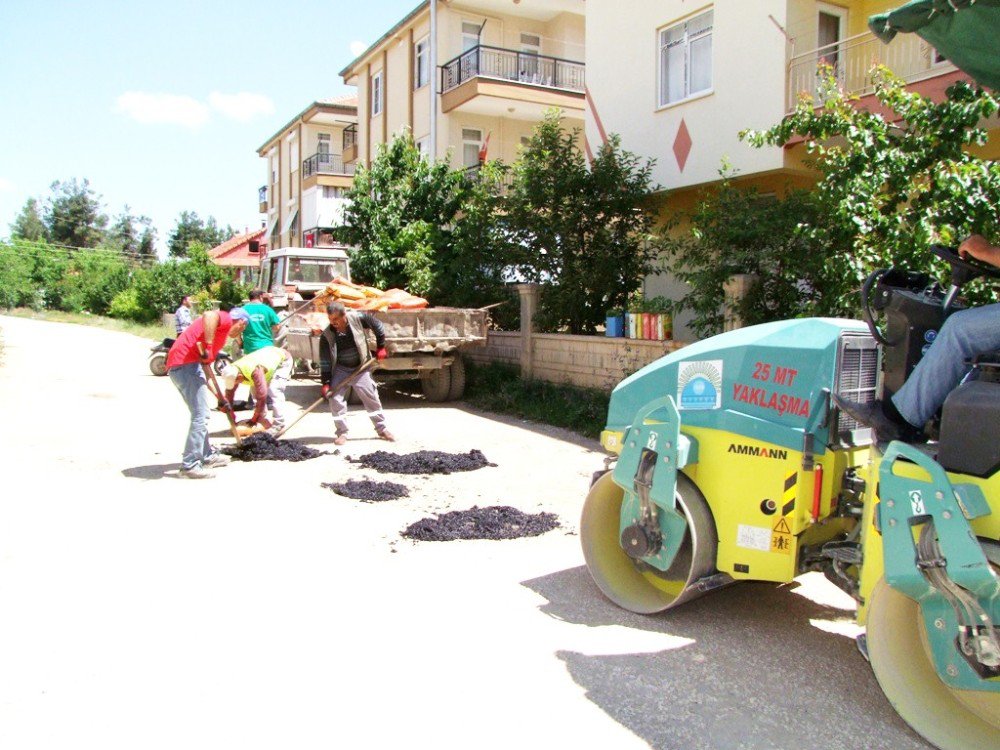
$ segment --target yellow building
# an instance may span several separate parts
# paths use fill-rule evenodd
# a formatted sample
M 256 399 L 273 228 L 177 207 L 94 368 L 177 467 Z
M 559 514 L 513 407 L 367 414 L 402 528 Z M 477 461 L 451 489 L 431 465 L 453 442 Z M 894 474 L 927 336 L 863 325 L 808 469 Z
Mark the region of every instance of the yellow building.
M 802 166 L 803 147 L 755 149 L 740 141 L 737 133 L 746 128 L 765 129 L 777 123 L 794 107 L 801 93 L 815 91 L 819 62 L 829 63 L 845 90 L 864 96 L 871 91 L 866 75 L 875 61 L 886 64 L 916 90 L 938 98 L 952 81 L 966 77 L 914 34 L 902 34 L 886 46 L 867 30 L 868 16 L 901 5 L 901 0 L 845 0 L 837 3 L 812 0 L 632 0 L 626 13 L 615 0 L 588 0 L 586 14 L 587 85 L 586 136 L 592 149 L 611 133 L 621 134 L 623 148 L 656 161 L 653 178 L 662 188 L 660 204 L 674 210 L 691 207 L 703 189 L 717 182 L 724 159 L 742 180 L 767 193 L 779 193 L 789 185 L 811 186 L 817 178 Z M 663 275 L 647 279 L 645 293 L 678 298 L 684 294 L 683 286 Z M 678 338 L 691 338 L 683 319 L 674 322 Z
M 263 239 L 268 248 L 328 246 L 334 244 L 337 228 L 343 225 L 344 191 L 352 185 L 354 169 L 353 158 L 346 158 L 356 151 L 357 99 L 354 95 L 331 100 L 323 100 L 312 103 L 267 140 L 256 152 L 265 160 L 267 173 L 266 182 L 259 190 L 260 213 L 266 214 L 266 231 Z
M 477 168 L 482 156 L 511 163 L 548 107 L 562 108 L 568 128 L 583 127 L 585 90 L 584 67 L 585 0 L 425 0 L 340 72 L 346 84 L 358 87 L 357 149 L 344 155 L 347 162 L 371 163 L 379 144 L 389 142 L 397 134 L 410 130 L 419 149 L 435 159 L 449 155 L 453 168 Z

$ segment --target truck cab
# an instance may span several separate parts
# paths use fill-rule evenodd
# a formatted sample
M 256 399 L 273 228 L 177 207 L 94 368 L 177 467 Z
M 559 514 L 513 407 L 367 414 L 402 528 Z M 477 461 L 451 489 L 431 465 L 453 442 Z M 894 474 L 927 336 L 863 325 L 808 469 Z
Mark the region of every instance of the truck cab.
M 278 310 L 287 308 L 290 300 L 308 300 L 323 291 L 330 282 L 340 276 L 350 281 L 348 246 L 313 248 L 291 247 L 270 249 L 261 262 L 259 288 L 271 293 L 273 307 Z

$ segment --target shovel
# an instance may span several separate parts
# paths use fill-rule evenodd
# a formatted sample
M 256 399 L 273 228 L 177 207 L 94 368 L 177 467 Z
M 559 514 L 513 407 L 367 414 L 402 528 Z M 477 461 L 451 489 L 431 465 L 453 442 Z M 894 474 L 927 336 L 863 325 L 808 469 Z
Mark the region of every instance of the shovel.
M 218 384 L 214 371 L 210 365 L 202 361 L 201 364 L 206 377 L 209 383 L 213 386 L 217 400 L 226 404 L 226 411 L 232 433 L 236 441 L 237 446 L 242 444 L 241 437 L 237 429 L 235 413 L 231 405 Z M 205 350 L 200 340 L 197 344 L 198 350 L 202 360 L 204 359 Z
M 374 366 L 377 362 L 376 358 L 372 357 L 357 368 L 349 375 L 337 384 L 335 388 L 331 389 L 327 396 L 322 396 L 312 403 L 289 424 L 276 433 L 275 438 L 279 438 L 293 427 L 305 416 L 315 409 L 319 405 L 335 395 L 349 387 L 366 371 Z

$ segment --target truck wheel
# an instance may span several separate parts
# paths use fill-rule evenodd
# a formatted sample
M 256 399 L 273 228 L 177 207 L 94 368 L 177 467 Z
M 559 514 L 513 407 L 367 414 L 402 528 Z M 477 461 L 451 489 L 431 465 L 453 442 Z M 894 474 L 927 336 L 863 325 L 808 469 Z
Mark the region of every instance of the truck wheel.
M 428 401 L 433 402 L 442 402 L 448 399 L 451 386 L 451 373 L 450 368 L 442 368 L 444 367 L 421 371 L 421 386 L 423 393 Z
M 158 376 L 165 376 L 167 372 L 166 362 L 167 354 L 166 352 L 158 352 L 149 358 L 149 368 L 153 375 Z
M 466 383 L 466 372 L 464 362 L 460 356 L 456 356 L 450 368 L 450 383 L 447 400 L 451 401 L 456 400 L 460 400 L 464 394 Z

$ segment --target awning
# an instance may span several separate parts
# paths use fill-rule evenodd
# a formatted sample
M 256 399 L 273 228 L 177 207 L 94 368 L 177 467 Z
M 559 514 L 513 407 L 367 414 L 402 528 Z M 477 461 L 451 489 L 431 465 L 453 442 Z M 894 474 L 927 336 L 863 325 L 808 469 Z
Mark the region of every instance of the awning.
M 317 220 L 317 226 L 323 228 L 336 228 L 344 226 L 346 223 L 344 214 L 347 204 L 345 200 L 339 200 L 321 203 L 318 211 Z
M 298 208 L 295 208 L 286 218 L 282 226 L 281 231 L 282 235 L 286 234 L 291 226 L 294 222 L 297 216 L 298 212 Z
M 263 237 L 265 242 L 270 243 L 270 239 L 276 225 L 278 221 L 278 214 L 276 214 L 274 218 L 270 220 L 266 228 L 266 231 Z
M 870 30 L 887 44 L 898 32 L 915 33 L 935 47 L 939 53 L 982 85 L 1000 90 L 1000 0 L 914 0 L 892 11 L 871 16 L 868 22 Z

